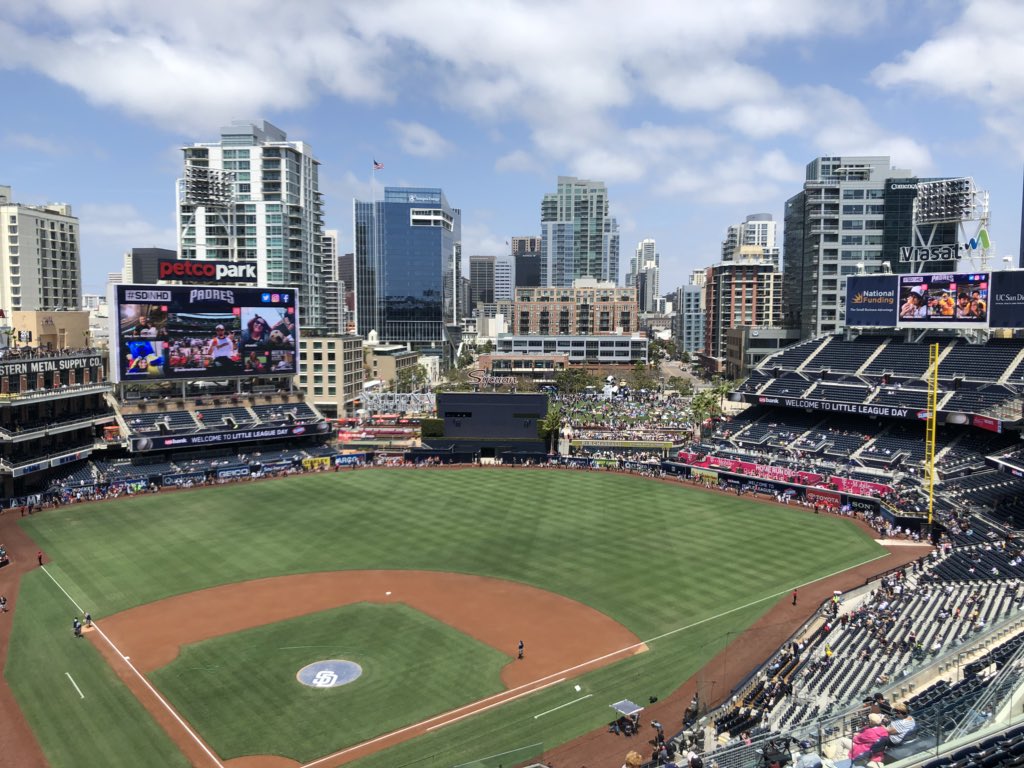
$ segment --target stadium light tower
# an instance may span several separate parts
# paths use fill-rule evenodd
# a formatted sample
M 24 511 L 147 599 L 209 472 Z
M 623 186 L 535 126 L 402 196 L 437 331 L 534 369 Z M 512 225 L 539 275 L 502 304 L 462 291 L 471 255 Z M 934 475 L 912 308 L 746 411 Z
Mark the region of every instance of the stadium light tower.
M 917 270 L 919 261 L 949 261 L 952 270 L 960 259 L 969 260 L 972 268 L 981 271 L 987 270 L 991 245 L 988 234 L 989 220 L 989 196 L 987 191 L 978 189 L 973 179 L 968 177 L 919 182 L 913 205 L 913 242 L 907 254 Z M 958 243 L 934 243 L 941 224 L 956 224 L 959 237 Z

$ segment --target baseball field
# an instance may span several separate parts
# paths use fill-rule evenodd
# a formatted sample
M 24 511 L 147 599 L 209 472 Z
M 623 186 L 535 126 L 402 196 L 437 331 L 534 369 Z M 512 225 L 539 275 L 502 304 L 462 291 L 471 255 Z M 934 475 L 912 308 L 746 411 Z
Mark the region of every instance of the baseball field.
M 671 693 L 792 589 L 878 558 L 885 552 L 849 520 L 641 477 L 584 471 L 468 468 L 455 470 L 367 469 L 157 494 L 49 511 L 21 523 L 50 562 L 22 578 L 5 675 L 51 766 L 207 765 L 246 768 L 357 766 L 511 766 L 612 720 L 609 705 L 625 697 L 641 703 Z M 97 624 L 83 639 L 72 638 L 71 620 L 89 610 Z M 346 685 L 322 665 L 338 662 L 358 671 Z M 792 627 L 757 641 L 777 646 Z

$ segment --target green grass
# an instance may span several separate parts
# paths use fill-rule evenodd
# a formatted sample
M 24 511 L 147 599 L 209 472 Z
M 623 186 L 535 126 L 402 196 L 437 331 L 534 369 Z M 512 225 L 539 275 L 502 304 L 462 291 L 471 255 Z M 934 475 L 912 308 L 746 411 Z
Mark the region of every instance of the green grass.
M 21 584 L 17 610 L 9 615 L 14 622 L 5 674 L 52 768 L 92 765 L 132 768 L 145 764 L 184 768 L 190 764 L 87 639 L 73 638 L 70 622 L 77 612 L 41 569 L 25 574 Z M 66 673 L 70 674 L 86 698 L 80 698 Z M 61 578 L 58 568 L 54 577 Z
M 97 617 L 179 593 L 252 578 L 323 570 L 385 568 L 451 571 L 517 580 L 570 597 L 604 612 L 646 639 L 701 621 L 699 626 L 658 641 L 650 652 L 584 677 L 594 697 L 534 721 L 532 714 L 570 699 L 554 688 L 475 717 L 394 751 L 399 756 L 459 744 L 459 753 L 444 758 L 452 764 L 538 741 L 552 746 L 607 721 L 607 704 L 624 696 L 665 695 L 701 667 L 719 647 L 763 613 L 778 593 L 880 556 L 882 550 L 847 520 L 629 476 L 573 471 L 468 469 L 459 471 L 379 470 L 325 474 L 151 496 L 77 507 L 25 519 L 25 529 L 62 568 L 64 587 Z M 40 662 L 29 647 L 11 660 L 28 666 Z M 28 685 L 16 690 L 21 700 L 39 695 Z M 365 765 L 397 765 L 388 759 L 370 757 Z M 745 604 L 750 608 L 713 618 Z
M 188 645 L 174 662 L 150 674 L 150 678 L 187 720 L 200 725 L 201 734 L 223 759 L 250 754 L 274 754 L 307 761 L 504 690 L 500 674 L 509 657 L 405 605 L 355 604 Z M 317 690 L 298 683 L 295 672 L 308 664 L 322 659 L 344 659 L 358 663 L 364 672 L 356 681 L 336 688 Z

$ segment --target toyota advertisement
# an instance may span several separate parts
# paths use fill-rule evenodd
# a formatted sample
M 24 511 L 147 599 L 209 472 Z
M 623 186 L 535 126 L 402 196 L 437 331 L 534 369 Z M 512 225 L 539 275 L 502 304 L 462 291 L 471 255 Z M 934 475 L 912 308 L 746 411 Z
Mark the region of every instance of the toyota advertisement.
M 245 376 L 290 376 L 299 372 L 299 332 L 297 294 L 295 289 L 199 286 L 114 285 L 111 315 L 111 378 L 115 381 L 131 381 L 217 379 Z

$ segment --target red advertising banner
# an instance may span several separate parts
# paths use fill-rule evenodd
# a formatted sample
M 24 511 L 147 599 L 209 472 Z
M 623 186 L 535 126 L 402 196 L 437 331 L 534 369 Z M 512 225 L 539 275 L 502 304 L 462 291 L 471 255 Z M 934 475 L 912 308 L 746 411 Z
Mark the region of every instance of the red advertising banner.
M 821 503 L 831 507 L 839 507 L 841 503 L 841 496 L 836 492 L 812 488 L 808 488 L 805 493 L 806 499 L 813 503 Z
M 1001 420 L 988 417 L 975 415 L 972 419 L 972 425 L 981 429 L 998 433 L 1002 433 L 1002 424 Z
M 893 488 L 889 485 L 856 479 L 846 478 L 831 476 L 829 480 L 838 490 L 849 493 L 866 496 L 883 496 L 893 492 Z

